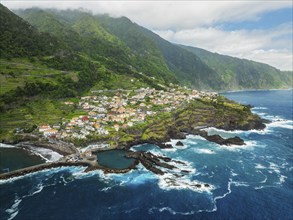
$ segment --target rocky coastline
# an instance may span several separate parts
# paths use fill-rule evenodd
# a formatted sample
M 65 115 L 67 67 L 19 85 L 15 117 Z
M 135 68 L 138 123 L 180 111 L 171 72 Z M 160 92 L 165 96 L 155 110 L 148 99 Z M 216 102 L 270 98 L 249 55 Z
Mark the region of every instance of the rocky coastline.
M 210 135 L 201 128 L 212 127 L 225 130 L 260 130 L 264 129 L 267 122 L 258 116 L 251 113 L 249 109 L 241 112 L 221 107 L 221 111 L 219 114 L 219 109 L 210 106 L 200 109 L 200 115 L 193 109 L 186 108 L 181 112 L 173 114 L 171 118 L 167 119 L 165 124 L 163 120 L 158 131 L 158 123 L 151 124 L 147 129 L 151 134 L 160 132 L 161 135 L 150 135 L 146 137 L 142 135 L 137 135 L 128 141 L 122 141 L 119 136 L 115 136 L 116 144 L 110 149 L 122 149 L 128 151 L 126 157 L 135 159 L 134 163 L 126 169 L 110 169 L 99 165 L 98 162 L 84 162 L 84 160 L 73 162 L 60 162 L 42 164 L 34 167 L 25 168 L 21 170 L 3 174 L 0 174 L 0 179 L 5 179 L 17 176 L 25 175 L 25 174 L 51 168 L 63 166 L 86 166 L 85 172 L 93 171 L 98 169 L 102 170 L 106 173 L 126 173 L 135 168 L 140 163 L 148 170 L 158 175 L 164 175 L 162 168 L 168 170 L 178 169 L 175 165 L 176 161 L 166 157 L 157 156 L 148 152 L 141 151 L 135 152 L 130 150 L 132 146 L 143 144 L 152 144 L 156 145 L 162 149 L 172 148 L 173 146 L 167 143 L 172 139 L 178 139 L 177 145 L 182 146 L 183 144 L 180 140 L 185 139 L 188 134 L 199 135 L 209 141 L 222 145 L 245 145 L 244 140 L 237 136 L 225 139 L 218 135 Z M 38 147 L 47 148 L 57 152 L 65 157 L 69 155 L 80 155 L 79 151 L 73 144 L 60 140 L 46 140 L 37 138 L 29 134 L 18 139 L 17 145 L 23 147 L 27 145 Z M 189 113 L 188 117 L 185 116 L 185 112 Z M 180 114 L 184 114 L 183 118 Z M 175 162 L 170 164 L 167 162 Z

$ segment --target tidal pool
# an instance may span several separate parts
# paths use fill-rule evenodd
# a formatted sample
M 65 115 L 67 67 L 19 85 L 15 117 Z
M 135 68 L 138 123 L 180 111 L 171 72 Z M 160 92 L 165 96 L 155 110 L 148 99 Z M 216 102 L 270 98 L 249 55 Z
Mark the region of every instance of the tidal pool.
M 135 161 L 135 159 L 131 158 L 126 158 L 125 156 L 127 152 L 128 151 L 122 150 L 110 150 L 106 151 L 96 152 L 98 163 L 102 166 L 103 166 L 107 168 L 116 169 L 125 169 L 131 166 Z

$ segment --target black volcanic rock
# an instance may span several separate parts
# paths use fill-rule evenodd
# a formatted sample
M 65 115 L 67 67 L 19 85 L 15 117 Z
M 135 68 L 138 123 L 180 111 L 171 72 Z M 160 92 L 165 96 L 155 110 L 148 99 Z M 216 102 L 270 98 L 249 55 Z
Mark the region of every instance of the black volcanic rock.
M 169 169 L 175 169 L 176 167 L 165 162 L 170 162 L 171 160 L 171 158 L 161 156 L 157 156 L 149 152 L 142 151 L 132 152 L 131 151 L 126 154 L 126 157 L 131 158 L 133 158 L 141 162 L 142 165 L 147 169 L 154 173 L 159 175 L 163 175 L 164 173 L 163 171 L 159 169 L 159 167 Z M 161 161 L 162 159 L 164 162 Z
M 225 144 L 223 145 L 245 145 L 245 144 L 244 140 L 237 136 L 236 136 L 232 138 L 225 139 L 223 143 Z
M 195 134 L 199 135 L 209 141 L 212 142 L 222 145 L 245 145 L 245 142 L 240 137 L 236 136 L 232 138 L 223 139 L 220 135 L 207 135 L 209 134 L 205 131 L 201 130 L 198 130 L 192 133 Z
M 176 146 L 184 146 L 184 144 L 180 141 L 179 140 L 176 144 Z

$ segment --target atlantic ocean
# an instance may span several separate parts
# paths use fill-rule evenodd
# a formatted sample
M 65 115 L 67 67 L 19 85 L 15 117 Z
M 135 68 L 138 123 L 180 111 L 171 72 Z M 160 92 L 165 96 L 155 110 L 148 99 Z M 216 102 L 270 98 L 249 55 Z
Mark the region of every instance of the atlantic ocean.
M 293 149 L 292 145 L 293 119 L 292 115 L 293 103 L 292 90 L 275 90 L 271 91 L 253 91 L 225 93 L 223 95 L 238 102 L 253 105 L 252 111 L 262 117 L 271 121 L 263 131 L 225 131 L 212 128 L 206 130 L 212 134 L 218 134 L 224 137 L 239 136 L 245 140 L 246 146 L 222 146 L 209 142 L 198 136 L 189 135 L 183 142 L 184 146 L 175 146 L 176 140 L 172 141 L 174 148 L 164 150 L 152 145 L 134 146 L 132 150 L 147 150 L 153 153 L 167 156 L 186 163 L 181 168 L 190 171 L 189 175 L 176 175 L 176 171 L 159 177 L 140 166 L 135 170 L 125 174 L 105 174 L 101 171 L 96 171 L 85 174 L 82 167 L 64 168 L 58 168 L 27 175 L 26 176 L 0 182 L 0 219 L 20 219 L 24 220 L 45 219 L 62 219 L 83 220 L 106 219 L 267 219 L 293 219 L 293 176 Z M 212 187 L 208 189 L 199 189 L 193 185 L 198 182 L 207 183 Z

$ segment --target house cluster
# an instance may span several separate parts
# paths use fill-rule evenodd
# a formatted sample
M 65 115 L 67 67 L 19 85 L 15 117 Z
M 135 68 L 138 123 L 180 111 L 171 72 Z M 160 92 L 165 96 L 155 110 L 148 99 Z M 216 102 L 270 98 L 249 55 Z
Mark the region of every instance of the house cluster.
M 148 116 L 156 115 L 160 111 L 169 112 L 182 105 L 183 102 L 188 102 L 192 99 L 214 96 L 216 94 L 201 92 L 196 91 L 198 90 L 186 90 L 170 89 L 166 91 L 147 88 L 132 91 L 126 90 L 116 90 L 112 96 L 103 95 L 95 96 L 89 96 L 81 97 L 77 106 L 87 114 L 72 118 L 68 121 L 62 122 L 61 126 L 53 126 L 52 128 L 48 125 L 41 125 L 38 130 L 46 137 L 51 137 L 63 139 L 69 138 L 84 139 L 90 134 L 104 136 L 117 131 L 133 126 L 138 123 L 144 122 Z M 103 94 L 107 94 L 105 90 Z M 64 103 L 69 105 L 69 102 Z

